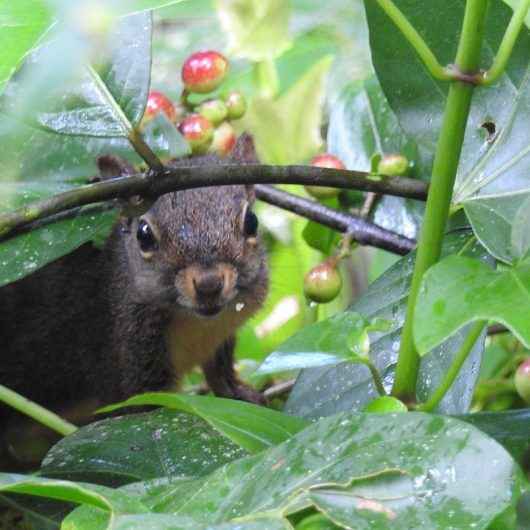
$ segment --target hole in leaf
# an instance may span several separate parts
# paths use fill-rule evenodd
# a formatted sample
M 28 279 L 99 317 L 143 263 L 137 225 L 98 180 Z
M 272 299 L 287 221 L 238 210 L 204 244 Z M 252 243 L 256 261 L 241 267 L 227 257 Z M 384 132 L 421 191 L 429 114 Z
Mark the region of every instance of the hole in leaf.
M 487 133 L 486 142 L 491 143 L 495 140 L 496 136 L 496 124 L 492 121 L 488 120 L 483 123 L 482 122 L 481 128 L 483 128 L 486 132 Z

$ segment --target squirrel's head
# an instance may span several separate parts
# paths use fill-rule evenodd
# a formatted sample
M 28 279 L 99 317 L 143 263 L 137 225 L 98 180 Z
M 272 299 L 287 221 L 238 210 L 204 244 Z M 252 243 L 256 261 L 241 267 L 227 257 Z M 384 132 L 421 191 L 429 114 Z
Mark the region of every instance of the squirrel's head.
M 258 307 L 265 297 L 267 288 L 267 269 L 264 251 L 258 235 L 258 219 L 253 211 L 254 193 L 252 186 L 232 185 L 185 190 L 169 193 L 159 197 L 149 210 L 141 216 L 128 219 L 123 234 L 134 298 L 139 302 L 189 311 L 202 316 L 213 316 L 228 308 L 239 312 L 247 305 Z M 248 163 L 256 160 L 251 138 L 245 134 L 235 147 L 233 156 L 225 161 L 215 156 L 197 157 L 177 160 L 170 165 L 179 166 Z M 109 162 L 110 157 L 99 158 L 99 166 Z

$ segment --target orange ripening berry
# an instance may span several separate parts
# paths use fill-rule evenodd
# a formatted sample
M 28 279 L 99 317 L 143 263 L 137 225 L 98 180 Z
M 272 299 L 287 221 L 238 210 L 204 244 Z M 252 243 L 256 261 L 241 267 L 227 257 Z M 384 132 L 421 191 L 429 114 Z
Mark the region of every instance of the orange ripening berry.
M 341 160 L 335 156 L 328 153 L 324 153 L 315 156 L 311 161 L 311 166 L 319 167 L 337 169 L 345 169 L 345 167 Z M 322 199 L 336 197 L 340 192 L 339 188 L 306 185 L 305 188 L 309 194 L 318 199 Z
M 202 154 L 206 153 L 212 142 L 214 131 L 213 124 L 200 114 L 191 114 L 185 118 L 178 126 L 179 131 L 189 143 L 193 154 Z

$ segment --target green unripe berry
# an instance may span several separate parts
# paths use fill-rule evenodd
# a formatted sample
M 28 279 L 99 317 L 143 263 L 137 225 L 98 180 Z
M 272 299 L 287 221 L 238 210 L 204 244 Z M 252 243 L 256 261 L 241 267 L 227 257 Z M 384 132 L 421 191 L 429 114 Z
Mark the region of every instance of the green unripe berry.
M 519 395 L 526 403 L 530 403 L 530 358 L 523 361 L 519 366 L 516 371 L 514 379 L 516 390 Z
M 197 111 L 208 120 L 215 126 L 218 125 L 224 121 L 228 114 L 228 110 L 226 104 L 222 101 L 218 99 L 211 100 L 205 101 L 198 106 Z
M 336 258 L 331 258 L 316 266 L 307 273 L 304 279 L 304 292 L 307 298 L 312 301 L 318 303 L 326 303 L 330 302 L 337 297 L 341 290 L 342 286 L 342 278 L 337 268 Z
M 228 120 L 235 120 L 239 119 L 243 117 L 247 109 L 247 105 L 245 97 L 239 92 L 234 91 L 229 94 L 225 99 L 225 103 L 228 111 Z
M 337 169 L 345 169 L 345 167 L 341 160 L 334 156 L 328 153 L 324 153 L 316 156 L 311 160 L 311 165 L 315 167 L 319 167 Z M 306 185 L 305 188 L 309 194 L 318 199 L 322 199 L 336 197 L 339 193 L 341 189 L 330 187 L 316 186 Z
M 401 176 L 406 174 L 409 168 L 409 162 L 407 158 L 403 155 L 399 154 L 390 154 L 384 156 L 379 162 L 377 170 L 378 174 L 386 176 Z
M 364 412 L 373 413 L 377 413 L 381 414 L 401 412 L 407 412 L 407 406 L 403 402 L 396 398 L 392 396 L 380 396 L 366 405 L 363 410 Z

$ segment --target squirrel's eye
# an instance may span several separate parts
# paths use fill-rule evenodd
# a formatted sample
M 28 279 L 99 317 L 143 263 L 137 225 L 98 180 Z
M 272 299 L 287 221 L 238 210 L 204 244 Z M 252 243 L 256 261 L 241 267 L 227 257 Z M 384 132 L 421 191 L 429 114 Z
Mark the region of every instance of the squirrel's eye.
M 140 220 L 138 225 L 137 234 L 137 238 L 140 248 L 142 252 L 147 253 L 154 251 L 157 247 L 157 242 L 151 228 L 147 222 L 143 220 Z
M 244 218 L 244 225 L 243 229 L 246 237 L 254 237 L 257 235 L 258 223 L 258 219 L 256 215 L 247 207 Z

